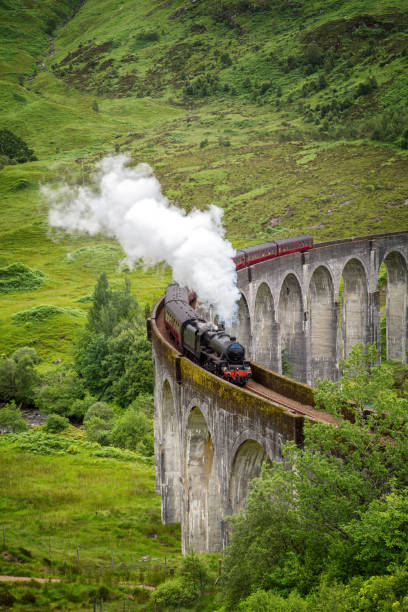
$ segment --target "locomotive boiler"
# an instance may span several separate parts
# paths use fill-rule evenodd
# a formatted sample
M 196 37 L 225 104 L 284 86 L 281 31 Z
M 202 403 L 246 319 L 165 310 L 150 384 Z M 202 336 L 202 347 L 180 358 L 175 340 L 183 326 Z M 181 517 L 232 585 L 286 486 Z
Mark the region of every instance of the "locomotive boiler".
M 227 333 L 221 328 L 208 322 L 199 316 L 190 304 L 192 297 L 186 288 L 181 287 L 173 281 L 167 289 L 165 296 L 165 325 L 170 335 L 184 354 L 195 362 L 209 371 L 233 383 L 243 386 L 252 375 L 250 363 L 245 357 L 245 349 L 235 338 Z

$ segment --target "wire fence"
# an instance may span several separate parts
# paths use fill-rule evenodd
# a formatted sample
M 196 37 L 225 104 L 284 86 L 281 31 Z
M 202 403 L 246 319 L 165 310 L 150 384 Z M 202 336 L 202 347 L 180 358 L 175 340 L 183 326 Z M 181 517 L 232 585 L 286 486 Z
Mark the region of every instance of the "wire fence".
M 5 523 L 1 524 L 0 539 L 3 551 L 10 549 L 17 550 L 26 561 L 32 557 L 32 548 L 39 555 L 43 556 L 43 560 L 48 566 L 54 561 L 65 561 L 83 570 L 89 568 L 94 571 L 105 570 L 112 573 L 129 570 L 139 570 L 140 572 L 163 571 L 170 575 L 174 574 L 174 559 L 170 557 L 154 557 L 148 554 L 140 556 L 140 553 L 131 553 L 125 549 L 116 549 L 106 543 L 91 548 L 76 543 L 70 539 L 65 539 L 49 535 L 39 536 L 17 531 Z
M 168 609 L 181 611 L 185 609 L 181 605 L 169 608 L 154 603 L 151 599 L 151 594 L 159 584 L 176 575 L 176 570 L 179 559 L 172 557 L 155 557 L 133 553 L 127 548 L 120 549 L 109 546 L 108 541 L 104 545 L 89 547 L 75 543 L 72 539 L 56 537 L 46 534 L 42 536 L 29 531 L 17 530 L 5 523 L 0 523 L 0 550 L 4 561 L 12 562 L 13 574 L 22 577 L 54 581 L 60 579 L 62 583 L 76 582 L 96 587 L 100 594 L 89 605 L 82 603 L 82 609 L 97 612 L 135 612 L 145 608 L 155 612 L 163 612 Z M 117 598 L 111 601 L 102 599 L 104 589 Z M 218 560 L 218 575 L 221 576 L 221 560 Z M 39 564 L 41 569 L 36 570 Z
M 61 582 L 73 580 L 84 583 L 114 587 L 125 587 L 126 592 L 120 600 L 106 601 L 98 597 L 86 608 L 95 612 L 133 612 L 140 609 L 141 604 L 147 604 L 156 586 L 165 580 L 175 575 L 175 564 L 173 558 L 133 554 L 126 549 L 120 550 L 106 546 L 87 548 L 70 540 L 47 535 L 41 536 L 14 530 L 10 525 L 3 523 L 0 527 L 0 544 L 3 560 L 13 563 L 13 575 L 16 571 L 20 577 L 35 578 L 54 580 L 61 576 Z M 36 572 L 33 563 L 37 563 L 41 561 L 41 571 Z M 153 602 L 150 609 L 159 612 L 165 608 L 155 606 Z M 30 568 L 25 571 L 25 566 Z

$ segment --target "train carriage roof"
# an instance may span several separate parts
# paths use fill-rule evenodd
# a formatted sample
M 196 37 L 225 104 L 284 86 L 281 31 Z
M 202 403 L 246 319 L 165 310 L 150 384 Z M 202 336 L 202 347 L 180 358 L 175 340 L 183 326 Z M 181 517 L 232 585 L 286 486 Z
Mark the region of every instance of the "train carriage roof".
M 243 248 L 236 251 L 237 256 L 240 252 L 248 253 L 248 254 L 259 251 L 259 250 L 269 248 L 276 246 L 276 242 L 272 241 L 255 245 Z
M 286 245 L 290 246 L 290 245 L 298 243 L 300 241 L 309 241 L 313 242 L 313 236 L 309 235 L 299 235 L 301 236 L 292 237 L 284 239 L 278 240 L 276 242 L 278 246 Z
M 166 304 L 173 300 L 187 302 L 188 304 L 189 298 L 188 300 L 189 294 L 187 287 L 180 287 L 179 283 L 174 282 L 167 287 L 165 295 L 165 302 Z
M 309 241 L 313 242 L 313 236 L 309 235 L 302 235 L 300 236 L 292 237 L 263 243 L 254 245 L 240 249 L 237 249 L 235 255 L 237 256 L 241 253 L 245 253 L 249 254 L 257 252 L 261 250 L 265 250 L 269 248 L 285 246 L 290 246 L 300 241 Z
M 166 302 L 166 308 L 169 313 L 174 316 L 181 326 L 185 324 L 190 321 L 196 320 L 203 321 L 203 319 L 197 315 L 196 311 L 187 303 L 183 301 L 179 300 L 171 300 L 170 302 Z

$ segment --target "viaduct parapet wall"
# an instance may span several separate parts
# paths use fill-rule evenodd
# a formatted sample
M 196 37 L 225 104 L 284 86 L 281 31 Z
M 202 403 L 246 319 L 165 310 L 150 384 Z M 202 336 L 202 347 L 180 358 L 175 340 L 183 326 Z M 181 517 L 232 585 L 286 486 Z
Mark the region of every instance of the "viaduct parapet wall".
M 385 300 L 386 314 L 386 357 L 406 362 L 408 345 L 408 231 L 398 233 L 350 239 L 317 245 L 306 253 L 296 253 L 257 264 L 238 272 L 238 284 L 241 294 L 237 324 L 230 330 L 247 347 L 253 360 L 276 372 L 284 371 L 298 380 L 314 386 L 318 378 L 338 379 L 340 359 L 348 356 L 352 346 L 358 343 L 375 342 L 379 348 L 381 344 L 380 325 L 380 294 L 378 283 L 381 264 L 385 265 L 388 278 Z

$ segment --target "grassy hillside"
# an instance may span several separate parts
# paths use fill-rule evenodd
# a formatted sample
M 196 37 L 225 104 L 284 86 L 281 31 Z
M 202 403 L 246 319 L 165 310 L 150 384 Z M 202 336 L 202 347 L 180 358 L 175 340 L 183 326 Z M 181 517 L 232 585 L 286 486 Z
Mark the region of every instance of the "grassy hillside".
M 44 359 L 69 358 L 73 337 L 84 321 L 76 311 L 86 309 L 86 300 L 102 268 L 116 281 L 124 274 L 117 267 L 123 255 L 117 245 L 103 238 L 73 237 L 48 231 L 47 206 L 39 193 L 40 184 L 84 183 L 102 154 L 127 151 L 134 162 L 148 161 L 162 182 L 164 194 L 188 210 L 213 202 L 223 207 L 227 235 L 237 247 L 269 237 L 311 232 L 317 240 L 406 228 L 408 188 L 406 143 L 408 38 L 407 29 L 408 10 L 404 1 L 342 1 L 298 3 L 244 0 L 172 1 L 168 2 L 99 0 L 52 2 L 40 6 L 28 0 L 0 2 L 1 33 L 0 124 L 26 140 L 39 161 L 4 166 L 0 173 L 0 211 L 2 218 L 0 261 L 0 279 L 9 265 L 19 262 L 46 275 L 37 289 L 1 292 L 0 338 L 4 354 L 23 344 L 34 344 Z M 163 289 L 170 275 L 162 270 L 145 271 L 141 268 L 131 273 L 134 289 L 141 301 L 150 303 Z M 22 321 L 11 317 L 23 309 L 43 304 L 75 308 L 43 320 Z
M 8 576 L 22 576 L 59 579 L 60 583 L 42 585 L 31 582 L 8 585 L 0 583 L 0 609 L 31 610 L 90 610 L 95 599 L 115 602 L 110 609 L 122 609 L 124 597 L 129 598 L 129 610 L 144 609 L 141 604 L 148 599 L 148 594 L 134 587 L 142 583 L 156 584 L 169 576 L 169 567 L 174 568 L 180 553 L 179 531 L 177 526 L 165 527 L 160 522 L 160 499 L 154 492 L 154 468 L 135 453 L 98 445 L 81 439 L 57 436 L 33 431 L 26 434 L 2 436 L 0 440 L 0 481 L 2 492 L 0 508 L 2 526 L 2 551 L 0 555 L 0 574 Z

